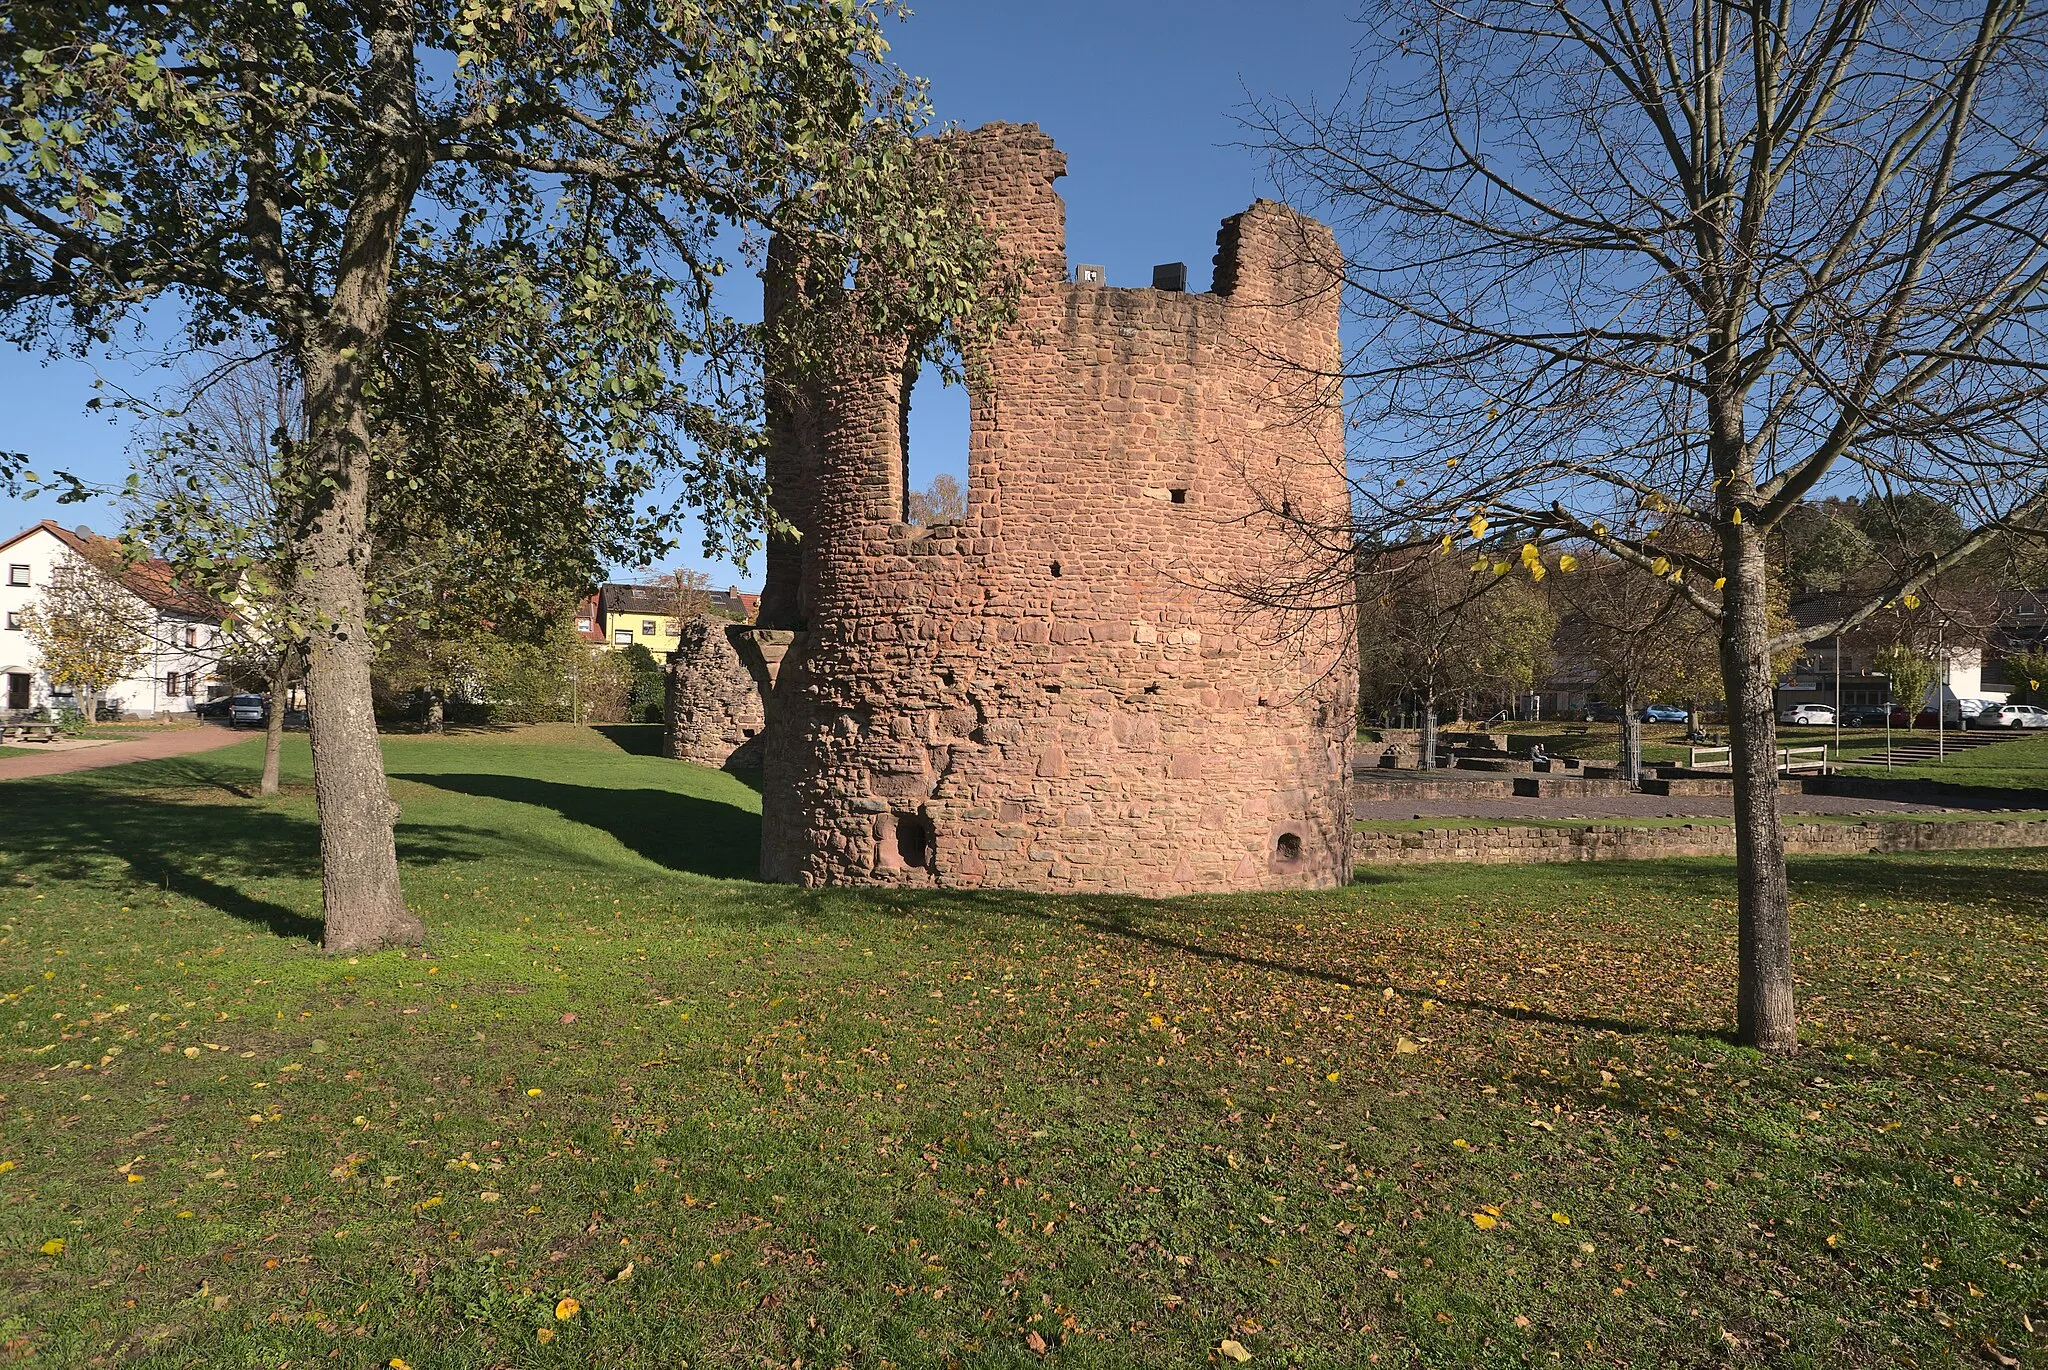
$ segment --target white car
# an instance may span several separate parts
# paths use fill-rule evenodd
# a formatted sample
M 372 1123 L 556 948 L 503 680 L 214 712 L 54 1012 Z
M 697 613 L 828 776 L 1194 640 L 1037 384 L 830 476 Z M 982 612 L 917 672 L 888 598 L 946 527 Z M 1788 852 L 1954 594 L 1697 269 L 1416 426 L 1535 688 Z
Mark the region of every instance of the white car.
M 2001 727 L 2015 729 L 2029 728 L 2034 729 L 2048 728 L 2048 710 L 2025 704 L 1989 705 L 1970 720 L 1973 727 L 1982 728 Z
M 1783 711 L 1778 719 L 1781 724 L 1797 726 L 1832 726 L 1835 721 L 1835 711 L 1831 706 L 1816 704 L 1799 704 Z

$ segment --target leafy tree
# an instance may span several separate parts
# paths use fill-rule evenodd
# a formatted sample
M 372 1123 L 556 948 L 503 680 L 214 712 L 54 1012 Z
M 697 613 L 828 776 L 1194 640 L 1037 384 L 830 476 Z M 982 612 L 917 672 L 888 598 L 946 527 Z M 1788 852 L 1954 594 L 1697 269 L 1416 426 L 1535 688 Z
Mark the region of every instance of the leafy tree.
M 759 331 L 728 315 L 716 286 L 734 252 L 775 231 L 827 276 L 866 281 L 860 306 L 877 326 L 940 339 L 1000 314 L 1007 297 L 993 247 L 946 189 L 941 153 L 917 145 L 925 92 L 885 63 L 884 0 L 519 0 L 496 6 L 473 0 L 48 0 L 12 8 L 0 28 L 0 311 L 14 340 L 93 348 L 147 304 L 182 327 L 184 348 L 201 350 L 253 332 L 282 350 L 305 394 L 304 480 L 290 516 L 312 632 L 307 643 L 328 950 L 418 940 L 423 928 L 402 900 L 371 700 L 374 487 L 412 482 L 426 429 L 404 422 L 405 443 L 384 444 L 378 409 L 393 398 L 428 420 L 510 395 L 533 426 L 554 431 L 567 460 L 636 491 L 664 472 L 703 513 L 710 545 L 743 545 L 758 510 Z
M 1367 560 L 1360 573 L 1358 623 L 1362 698 L 1411 696 L 1421 705 L 1422 733 L 1419 763 L 1426 770 L 1437 766 L 1438 707 L 1448 699 L 1527 692 L 1547 667 L 1554 619 L 1546 602 L 1526 584 L 1487 563 L 1467 567 L 1441 555 L 1404 549 Z
M 1907 709 L 1910 727 L 1939 675 L 1939 667 L 1932 658 L 1910 646 L 1899 644 L 1881 649 L 1873 655 L 1873 668 L 1889 678 L 1891 701 Z
M 2008 681 L 2014 692 L 2022 696 L 2022 702 L 2039 704 L 2044 697 L 2044 689 L 2048 689 L 2048 646 L 2036 645 L 2026 650 L 2009 653 L 2003 658 Z
M 1690 658 L 1699 655 L 1696 646 L 1703 638 L 1711 642 L 1711 628 L 1676 588 L 1635 574 L 1632 568 L 1613 559 L 1587 556 L 1575 574 L 1560 575 L 1551 582 L 1563 613 L 1562 639 L 1584 655 L 1601 684 L 1604 695 L 1621 709 L 1619 765 L 1623 778 L 1633 783 L 1641 779 L 1642 751 L 1641 707 L 1648 701 L 1680 690 Z
M 67 551 L 54 561 L 48 583 L 22 612 L 21 627 L 52 683 L 71 687 L 79 696 L 84 719 L 89 723 L 95 718 L 97 697 L 143 665 L 151 639 L 151 617 L 147 606 L 120 584 L 115 575 Z
M 1803 503 L 1790 510 L 1781 526 L 1780 537 L 1792 589 L 1799 594 L 1838 593 L 1852 590 L 1859 572 L 1872 564 L 1877 555 L 1875 546 L 1854 517 L 1860 506 L 1831 501 L 1823 503 Z
M 662 720 L 665 707 L 666 677 L 661 665 L 646 646 L 636 642 L 619 649 L 619 655 L 624 658 L 631 682 L 628 706 L 628 720 L 634 722 L 658 722 Z
M 1716 626 L 1733 755 L 1738 852 L 1737 1027 L 1742 1042 L 1773 1051 L 1796 1050 L 1789 905 L 1777 801 L 1773 655 L 1848 631 L 2035 518 L 2048 503 L 2048 461 L 2037 438 L 2048 418 L 2048 338 L 2037 325 L 2048 296 L 2048 183 L 2038 161 L 2048 133 L 2041 64 L 2048 14 L 2019 0 L 1761 6 L 1728 0 L 1402 0 L 1370 8 L 1365 78 L 1335 105 L 1271 102 L 1253 112 L 1291 199 L 1330 218 L 1350 250 L 1352 430 L 1373 455 L 1355 464 L 1358 537 L 1470 535 L 1488 549 L 1585 541 L 1680 592 Z M 1927 496 L 1959 517 L 1827 622 L 1773 629 L 1771 536 L 1805 499 L 1823 495 Z M 1660 547 L 1648 534 L 1677 523 L 1697 533 L 1690 545 Z

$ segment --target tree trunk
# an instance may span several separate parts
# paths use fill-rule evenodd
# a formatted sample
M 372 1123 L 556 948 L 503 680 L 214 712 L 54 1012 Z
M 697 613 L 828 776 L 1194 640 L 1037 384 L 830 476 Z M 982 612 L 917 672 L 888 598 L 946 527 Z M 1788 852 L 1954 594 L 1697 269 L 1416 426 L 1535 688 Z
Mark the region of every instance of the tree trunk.
M 1424 697 L 1421 722 L 1418 767 L 1423 770 L 1434 770 L 1437 766 L 1437 727 L 1436 698 L 1433 692 Z
M 321 843 L 325 950 L 335 953 L 422 941 L 424 927 L 403 902 L 395 851 L 396 806 L 389 797 L 372 703 L 372 643 L 366 625 L 372 435 L 363 397 L 366 374 L 383 344 L 390 317 L 390 280 L 405 223 L 430 156 L 417 99 L 416 14 L 410 3 L 377 7 L 366 41 L 374 106 L 364 112 L 376 134 L 361 151 L 361 169 L 344 227 L 334 287 L 325 312 L 292 336 L 301 368 L 309 430 L 307 446 L 318 493 L 299 524 L 295 559 L 315 625 L 309 641 L 306 675 Z
M 426 731 L 437 734 L 443 733 L 445 725 L 445 703 L 442 692 L 438 689 L 429 689 L 426 696 L 424 727 Z
M 259 791 L 262 796 L 273 796 L 279 791 L 282 735 L 290 685 L 290 655 L 288 651 L 280 653 L 270 677 L 271 702 L 266 727 L 265 747 Z
M 1784 844 L 1778 809 L 1778 768 L 1765 553 L 1761 542 L 1740 524 L 1724 529 L 1723 563 L 1727 578 L 1720 656 L 1728 706 L 1737 854 L 1738 906 L 1738 1033 L 1741 1043 L 1774 1053 L 1797 1049 L 1791 957 L 1791 935 Z
M 1632 693 L 1624 693 L 1620 723 L 1619 754 L 1619 769 L 1622 780 L 1632 785 L 1640 783 L 1642 766 L 1642 726 L 1637 703 Z
M 372 646 L 366 624 L 367 489 L 370 478 L 370 441 L 351 362 L 329 357 L 324 367 L 307 366 L 308 409 L 324 425 L 313 434 L 321 470 L 335 480 L 316 509 L 299 549 L 305 595 L 316 624 L 308 645 L 307 682 L 316 801 L 320 825 L 325 950 L 336 953 L 421 941 L 423 926 L 403 903 L 395 851 L 394 824 L 398 814 L 385 778 L 371 695 Z

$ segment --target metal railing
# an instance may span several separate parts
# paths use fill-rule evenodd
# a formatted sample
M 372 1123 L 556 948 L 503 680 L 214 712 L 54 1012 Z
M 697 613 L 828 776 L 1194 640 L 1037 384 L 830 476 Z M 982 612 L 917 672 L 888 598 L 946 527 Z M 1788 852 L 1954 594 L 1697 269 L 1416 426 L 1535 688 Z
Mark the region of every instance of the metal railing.
M 1828 762 L 1828 748 L 1824 745 L 1782 747 L 1778 749 L 1778 771 L 1785 772 L 1802 769 L 1824 769 Z M 1732 748 L 1727 746 L 1689 748 L 1688 769 L 1701 770 L 1732 770 Z

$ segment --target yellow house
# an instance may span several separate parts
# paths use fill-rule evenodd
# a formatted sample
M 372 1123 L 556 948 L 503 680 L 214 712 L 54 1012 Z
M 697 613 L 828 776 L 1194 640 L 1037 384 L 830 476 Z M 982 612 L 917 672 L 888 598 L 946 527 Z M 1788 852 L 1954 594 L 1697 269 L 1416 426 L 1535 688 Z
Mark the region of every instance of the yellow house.
M 598 594 L 598 617 L 604 641 L 618 648 L 638 644 L 660 657 L 675 648 L 680 632 L 680 620 L 662 610 L 673 593 L 666 587 L 607 583 Z M 707 592 L 710 612 L 752 622 L 758 607 L 758 595 L 732 589 Z

